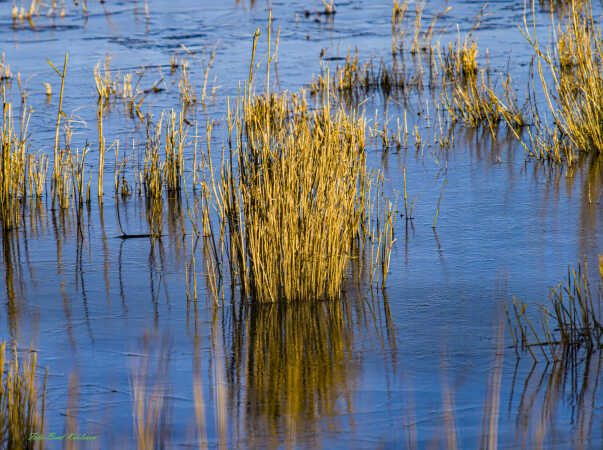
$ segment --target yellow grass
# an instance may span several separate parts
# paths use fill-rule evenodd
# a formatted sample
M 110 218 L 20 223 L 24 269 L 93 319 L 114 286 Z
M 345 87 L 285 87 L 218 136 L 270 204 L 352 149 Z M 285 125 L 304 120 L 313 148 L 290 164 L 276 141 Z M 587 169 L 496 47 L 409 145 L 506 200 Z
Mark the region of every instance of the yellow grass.
M 0 447 L 9 450 L 26 450 L 42 447 L 28 437 L 33 433 L 44 433 L 44 420 L 46 377 L 40 390 L 35 379 L 36 365 L 36 353 L 32 353 L 31 357 L 27 360 L 19 361 L 17 354 L 16 345 L 13 350 L 12 355 L 7 357 L 6 343 L 0 344 Z
M 463 122 L 468 126 L 476 128 L 482 125 L 487 125 L 494 137 L 499 122 L 504 121 L 517 135 L 517 130 L 525 125 L 523 115 L 517 104 L 509 75 L 502 79 L 504 101 L 496 95 L 490 77 L 486 75 L 487 70 L 479 68 L 477 61 L 478 49 L 476 42 L 471 35 L 480 24 L 484 9 L 483 7 L 470 33 L 462 41 L 460 34 L 455 44 L 449 44 L 448 48 L 439 53 L 442 73 L 442 103 L 449 114 L 453 122 Z
M 567 18 L 558 25 L 552 44 L 544 46 L 536 34 L 535 1 L 532 2 L 532 26 L 528 27 L 528 19 L 524 15 L 524 27 L 522 31 L 525 37 L 535 50 L 539 80 L 545 93 L 548 112 L 554 121 L 552 126 L 536 116 L 534 130 L 529 133 L 529 152 L 536 157 L 570 165 L 577 161 L 579 153 L 589 153 L 597 155 L 603 153 L 603 67 L 601 63 L 603 56 L 603 41 L 600 28 L 593 17 L 591 0 L 577 1 L 573 0 L 568 7 Z
M 348 266 L 350 241 L 357 236 L 364 209 L 364 193 L 359 189 L 367 185 L 364 150 L 364 124 L 361 118 L 349 116 L 341 109 L 331 116 L 327 100 L 321 110 L 310 114 L 303 98 L 285 96 L 258 99 L 251 103 L 244 103 L 244 118 L 248 139 L 238 142 L 231 155 L 240 164 L 239 171 L 227 164 L 222 182 L 224 213 L 229 225 L 237 258 L 237 269 L 246 295 L 257 301 L 267 301 L 335 298 L 339 297 Z M 292 120 L 284 124 L 287 110 L 293 114 Z
M 352 244 L 369 249 L 371 256 L 371 275 L 381 266 L 379 278 L 384 281 L 389 263 L 389 251 L 393 242 L 393 207 L 378 194 L 371 196 L 372 182 L 366 168 L 365 139 L 366 124 L 363 118 L 342 109 L 331 110 L 328 89 L 321 107 L 314 111 L 309 110 L 304 93 L 263 96 L 245 96 L 239 99 L 236 113 L 228 116 L 228 127 L 234 140 L 230 145 L 218 181 L 210 168 L 222 229 L 227 230 L 226 238 L 233 281 L 241 284 L 241 298 L 261 302 L 331 299 L 340 298 L 350 267 Z M 370 217 L 376 204 L 379 219 L 372 223 Z M 369 235 L 372 240 L 372 247 L 366 242 Z
M 2 86 L 2 99 L 3 103 L 2 120 L 2 126 L 0 130 L 0 220 L 4 231 L 18 226 L 21 207 L 26 198 L 39 198 L 44 190 L 48 160 L 44 155 L 35 155 L 30 153 L 27 148 L 26 136 L 31 113 L 24 103 L 23 112 L 19 129 L 15 127 L 12 105 L 7 97 L 5 87 Z

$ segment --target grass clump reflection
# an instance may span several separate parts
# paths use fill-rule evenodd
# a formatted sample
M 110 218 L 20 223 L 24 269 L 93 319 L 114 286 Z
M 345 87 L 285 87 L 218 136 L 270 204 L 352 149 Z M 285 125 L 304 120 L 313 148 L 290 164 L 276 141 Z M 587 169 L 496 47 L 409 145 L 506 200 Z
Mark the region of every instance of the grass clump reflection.
M 243 383 L 246 406 L 243 417 L 247 423 L 248 430 L 253 436 L 258 429 L 267 437 L 270 447 L 277 447 L 282 438 L 293 447 L 300 436 L 317 433 L 321 420 L 328 420 L 335 429 L 342 411 L 354 412 L 353 393 L 360 374 L 360 364 L 350 358 L 355 352 L 355 342 L 363 327 L 358 324 L 365 307 L 364 300 L 354 303 L 345 300 L 340 302 L 300 302 L 292 304 L 256 304 L 245 307 L 233 323 L 232 348 L 227 354 L 226 366 L 230 384 L 232 401 L 236 403 Z M 285 436 L 279 436 L 279 430 L 287 430 Z

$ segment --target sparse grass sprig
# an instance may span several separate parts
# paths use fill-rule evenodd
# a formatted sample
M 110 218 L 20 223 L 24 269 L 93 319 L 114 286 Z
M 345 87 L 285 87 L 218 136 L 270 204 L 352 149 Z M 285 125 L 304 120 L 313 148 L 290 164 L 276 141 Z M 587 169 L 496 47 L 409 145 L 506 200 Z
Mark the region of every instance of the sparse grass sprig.
M 144 102 L 146 93 L 151 92 L 157 92 L 162 89 L 157 87 L 157 83 L 147 91 L 143 91 L 138 87 L 145 74 L 145 68 L 137 72 L 137 78 L 135 82 L 132 73 L 121 74 L 112 72 L 109 67 L 110 61 L 110 57 L 107 53 L 103 66 L 99 62 L 94 69 L 94 77 L 98 100 L 99 107 L 108 108 L 112 100 L 120 100 L 123 106 L 123 111 L 133 118 L 136 117 L 142 121 L 145 117 L 141 110 L 142 103 Z
M 385 288 L 385 284 L 389 268 L 391 257 L 391 252 L 395 241 L 394 234 L 394 228 L 396 220 L 396 215 L 393 202 L 384 195 L 383 187 L 384 179 L 382 175 L 378 173 L 376 189 L 377 193 L 375 200 L 376 206 L 367 210 L 376 212 L 371 220 L 374 222 L 374 226 L 368 230 L 369 241 L 372 242 L 371 250 L 372 254 L 370 261 L 371 266 L 370 273 L 370 282 L 377 279 L 380 283 L 382 288 Z
M 164 115 L 162 114 L 157 124 L 153 127 L 150 118 L 147 119 L 146 130 L 147 137 L 146 139 L 143 172 L 143 186 L 145 196 L 158 199 L 162 197 L 163 181 L 163 165 L 160 154 L 162 124 Z
M 403 23 L 408 6 L 408 0 L 404 0 L 404 1 L 401 5 L 398 0 L 394 0 L 393 4 L 392 19 L 392 54 L 396 55 L 399 49 L 400 42 L 402 42 L 405 34 Z
M 355 50 L 354 54 L 348 53 L 345 63 L 341 66 L 336 66 L 334 74 L 322 74 L 314 77 L 309 89 L 310 94 L 316 96 L 324 96 L 325 90 L 330 88 L 332 99 L 339 97 L 349 102 L 359 102 L 363 96 L 374 90 L 380 91 L 387 95 L 407 95 L 411 88 L 422 89 L 423 85 L 422 75 L 414 73 L 408 70 L 404 61 L 395 58 L 390 66 L 383 60 L 377 65 L 372 61 L 362 64 L 358 61 L 358 52 Z M 325 81 L 330 78 L 329 84 Z
M 80 153 L 79 149 L 75 154 L 69 154 L 69 161 L 71 168 L 73 195 L 74 201 L 79 209 L 85 203 L 89 203 L 90 199 L 90 177 L 86 182 L 85 171 L 85 159 L 89 149 L 86 146 Z
M 184 159 L 183 150 L 186 138 L 186 131 L 184 121 L 184 112 L 177 113 L 172 110 L 166 122 L 165 151 L 165 161 L 163 171 L 166 190 L 178 193 L 181 191 L 183 173 Z
M 202 92 L 201 102 L 205 104 L 207 86 L 208 80 L 208 76 L 212 65 L 215 59 L 217 49 L 217 45 L 216 44 L 213 48 L 205 69 L 204 76 Z
M 188 62 L 181 60 L 182 77 L 179 83 L 180 97 L 182 102 L 188 105 L 193 104 L 197 102 L 197 98 L 191 85 L 189 80 L 188 73 Z
M 71 169 L 72 167 L 72 157 L 70 151 L 66 149 L 60 149 L 55 160 L 55 163 L 53 171 L 53 178 L 52 189 L 53 201 L 58 200 L 59 207 L 64 210 L 69 209 L 71 196 L 73 178 L 72 177 L 73 173 Z
M 117 96 L 120 90 L 119 83 L 119 75 L 114 76 L 109 68 L 110 58 L 108 54 L 107 54 L 101 71 L 101 63 L 99 62 L 94 69 L 94 77 L 99 103 L 104 106 L 112 97 Z
M 65 81 L 67 72 L 68 54 L 65 54 L 63 71 L 61 72 L 57 69 L 51 61 L 47 59 L 47 61 L 60 78 L 61 83 L 57 116 L 55 131 L 55 137 L 53 159 L 53 168 L 51 178 L 51 190 L 53 207 L 55 202 L 57 194 L 64 194 L 65 181 L 65 175 L 62 171 L 62 167 L 61 163 L 63 159 L 59 152 L 60 150 L 59 145 L 60 129 L 61 119 L 66 116 L 62 109 L 63 98 Z
M 23 2 L 21 2 L 21 7 L 17 7 L 14 3 L 11 13 L 13 22 L 17 21 L 22 22 L 26 20 L 33 26 L 33 17 L 39 14 L 39 10 L 41 3 L 39 0 L 30 0 L 29 5 L 27 8 L 23 5 Z

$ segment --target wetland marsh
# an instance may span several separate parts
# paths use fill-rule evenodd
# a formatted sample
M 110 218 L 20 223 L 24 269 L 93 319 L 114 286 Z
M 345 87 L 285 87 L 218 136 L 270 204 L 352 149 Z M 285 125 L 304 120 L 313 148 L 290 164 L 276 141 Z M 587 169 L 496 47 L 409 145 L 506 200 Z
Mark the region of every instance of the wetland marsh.
M 177 1 L 0 1 L 0 82 L 3 104 L 0 202 L 2 299 L 0 314 L 0 447 L 5 448 L 295 448 L 600 448 L 603 443 L 601 356 L 603 280 L 603 71 L 599 25 L 603 10 L 599 1 L 469 1 L 215 2 Z

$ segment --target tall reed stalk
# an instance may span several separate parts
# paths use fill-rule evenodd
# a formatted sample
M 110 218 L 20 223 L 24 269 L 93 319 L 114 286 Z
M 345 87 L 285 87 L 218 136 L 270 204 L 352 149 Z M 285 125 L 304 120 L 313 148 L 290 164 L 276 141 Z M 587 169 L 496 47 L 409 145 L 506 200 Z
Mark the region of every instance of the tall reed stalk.
M 61 73 L 48 58 L 47 61 L 59 76 L 61 81 L 59 100 L 55 132 L 53 167 L 51 182 L 52 201 L 54 207 L 57 191 L 56 187 L 62 183 L 59 163 L 59 139 L 61 119 L 65 115 L 62 108 L 64 89 L 68 59 L 68 53 L 65 54 L 63 71 Z

